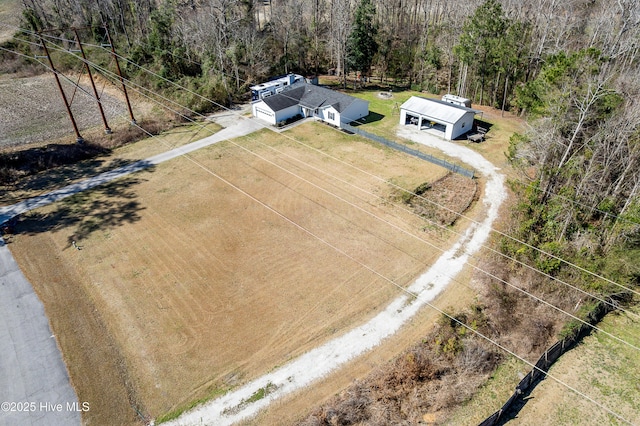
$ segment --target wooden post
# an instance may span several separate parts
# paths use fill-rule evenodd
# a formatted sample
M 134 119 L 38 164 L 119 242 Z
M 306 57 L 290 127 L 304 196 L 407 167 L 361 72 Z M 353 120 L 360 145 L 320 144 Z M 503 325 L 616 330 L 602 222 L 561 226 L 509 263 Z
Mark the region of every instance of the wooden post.
M 55 68 L 53 63 L 49 52 L 43 37 L 42 37 L 41 33 L 38 33 L 41 43 L 47 57 L 51 70 L 53 73 L 58 87 L 62 97 L 68 114 L 73 126 L 75 132 L 77 137 L 76 142 L 80 144 L 84 142 L 84 140 L 81 135 L 78 128 L 69 104 L 59 79 L 58 73 Z
M 135 125 L 136 123 L 130 103 L 124 80 L 122 76 L 121 69 L 119 65 L 118 56 L 115 51 L 115 50 L 108 28 L 108 26 L 105 22 L 104 27 L 108 40 L 109 44 L 111 48 L 112 55 L 115 60 L 117 70 L 123 89 L 129 114 L 131 119 L 131 123 Z
M 79 49 L 83 58 L 85 67 L 89 76 L 91 84 L 99 109 L 102 120 L 104 124 L 106 134 L 111 134 L 112 132 L 108 125 L 106 117 L 94 82 L 90 67 L 87 61 L 87 59 L 77 31 L 74 27 L 72 32 L 74 32 Z

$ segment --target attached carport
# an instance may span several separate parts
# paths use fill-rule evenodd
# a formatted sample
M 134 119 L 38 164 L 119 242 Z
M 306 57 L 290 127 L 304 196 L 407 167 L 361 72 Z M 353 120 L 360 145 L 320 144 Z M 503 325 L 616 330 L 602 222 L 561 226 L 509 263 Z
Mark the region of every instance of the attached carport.
M 454 139 L 472 130 L 474 117 L 477 111 L 466 107 L 452 104 L 438 100 L 413 96 L 400 107 L 401 114 L 400 119 L 400 125 L 415 125 L 421 130 L 426 130 L 435 133 L 444 138 L 449 140 Z

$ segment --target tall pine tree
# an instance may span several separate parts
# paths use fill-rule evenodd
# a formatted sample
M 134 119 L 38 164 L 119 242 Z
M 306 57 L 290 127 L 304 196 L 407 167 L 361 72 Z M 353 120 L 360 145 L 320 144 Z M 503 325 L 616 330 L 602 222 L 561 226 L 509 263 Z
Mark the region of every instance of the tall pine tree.
M 470 67 L 480 79 L 480 103 L 483 104 L 483 97 L 487 81 L 493 78 L 499 70 L 505 46 L 505 34 L 509 24 L 501 5 L 497 0 L 486 0 L 475 12 L 465 24 L 457 46 L 455 46 L 454 51 L 463 64 Z M 459 89 L 460 95 L 466 95 L 466 81 L 462 81 Z
M 356 10 L 354 26 L 349 38 L 348 50 L 349 52 L 349 62 L 352 68 L 364 75 L 369 74 L 373 59 L 378 50 L 377 34 L 378 30 L 374 22 L 376 13 L 375 7 L 370 0 L 361 0 Z

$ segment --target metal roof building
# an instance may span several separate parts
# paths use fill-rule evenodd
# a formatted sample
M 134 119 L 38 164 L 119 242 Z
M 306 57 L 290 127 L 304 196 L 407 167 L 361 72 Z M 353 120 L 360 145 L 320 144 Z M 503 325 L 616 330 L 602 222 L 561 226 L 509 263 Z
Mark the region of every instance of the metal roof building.
M 439 100 L 420 97 L 413 96 L 400 106 L 400 125 L 416 125 L 419 129 L 424 130 L 430 129 L 442 133 L 442 137 L 449 140 L 454 139 L 472 130 L 474 117 L 479 112 L 473 109 Z

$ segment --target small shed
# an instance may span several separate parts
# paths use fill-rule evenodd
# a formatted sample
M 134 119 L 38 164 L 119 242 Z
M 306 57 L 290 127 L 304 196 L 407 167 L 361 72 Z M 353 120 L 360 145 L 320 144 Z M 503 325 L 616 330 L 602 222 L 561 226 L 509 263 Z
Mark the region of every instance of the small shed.
M 439 100 L 413 96 L 400 106 L 400 125 L 414 125 L 423 130 L 429 130 L 440 132 L 445 139 L 451 140 L 463 135 L 472 130 L 473 126 L 474 116 L 479 112 L 467 107 Z

